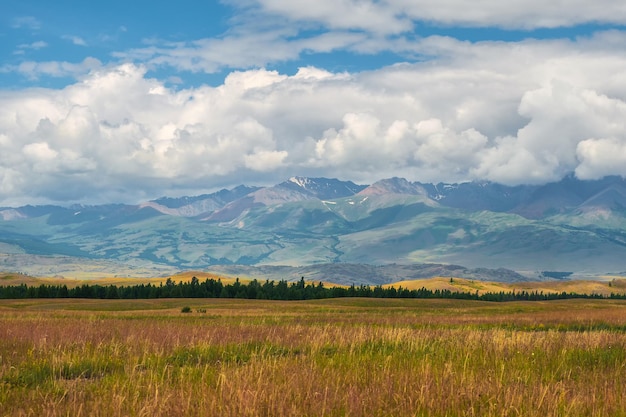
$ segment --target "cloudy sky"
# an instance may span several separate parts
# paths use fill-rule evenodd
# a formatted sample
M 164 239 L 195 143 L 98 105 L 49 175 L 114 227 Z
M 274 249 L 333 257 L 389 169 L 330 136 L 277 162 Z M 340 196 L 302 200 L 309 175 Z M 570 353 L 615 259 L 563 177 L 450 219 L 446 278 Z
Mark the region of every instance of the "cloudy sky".
M 488 180 L 510 185 L 552 182 L 572 173 L 585 180 L 626 172 L 626 3 L 612 0 L 507 0 L 319 0 L 301 3 L 292 0 L 152 1 L 0 0 L 0 205 L 136 202 L 161 196 L 195 195 L 241 184 L 270 185 L 294 175 L 333 177 L 367 183 L 394 175 L 421 182 Z

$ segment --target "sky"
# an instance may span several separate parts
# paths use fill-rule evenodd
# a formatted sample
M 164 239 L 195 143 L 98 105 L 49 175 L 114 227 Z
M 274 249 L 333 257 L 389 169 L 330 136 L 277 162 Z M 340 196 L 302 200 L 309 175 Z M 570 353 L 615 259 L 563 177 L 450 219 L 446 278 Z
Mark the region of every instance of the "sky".
M 491 181 L 509 185 L 548 183 L 572 174 L 583 180 L 626 173 L 626 3 L 612 0 L 507 0 L 320 0 L 299 3 L 292 0 L 156 1 L 0 0 L 0 207 L 34 204 L 70 204 L 135 203 L 164 196 L 196 195 L 239 185 L 273 185 L 293 176 L 338 178 L 364 184 L 395 176 L 423 182 Z

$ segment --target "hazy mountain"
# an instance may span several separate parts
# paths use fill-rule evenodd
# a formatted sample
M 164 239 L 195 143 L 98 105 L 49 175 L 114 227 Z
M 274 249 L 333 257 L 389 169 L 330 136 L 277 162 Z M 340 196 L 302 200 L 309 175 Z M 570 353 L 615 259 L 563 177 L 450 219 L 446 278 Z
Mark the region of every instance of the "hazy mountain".
M 212 194 L 208 194 L 192 197 L 169 198 L 165 197 L 145 203 L 144 206 L 149 206 L 165 214 L 192 217 L 215 211 L 222 208 L 229 203 L 245 196 L 259 189 L 259 187 L 249 187 L 241 185 L 230 190 L 224 189 Z
M 363 189 L 359 194 L 367 196 L 396 194 L 403 195 L 419 195 L 428 196 L 428 191 L 421 183 L 412 183 L 403 178 L 394 177 L 394 178 L 381 180 Z
M 18 210 L 10 208 L 3 208 L 5 209 L 0 209 L 0 218 L 5 221 L 15 220 L 20 219 L 26 218 L 27 216 Z
M 514 187 L 510 187 L 499 184 L 486 182 L 470 182 L 458 184 L 448 184 L 440 183 L 435 185 L 429 184 L 422 184 L 429 192 L 429 197 L 437 201 L 442 205 L 449 207 L 457 208 L 469 211 L 479 211 L 483 210 L 499 212 L 506 212 L 512 210 L 524 201 L 528 199 L 528 195 L 534 190 L 534 187 L 522 186 Z
M 393 276 L 386 272 L 382 276 L 374 266 L 396 264 L 397 280 L 413 276 L 410 267 L 426 263 L 464 266 L 464 274 L 480 275 L 481 268 L 516 270 L 533 276 L 534 271 L 565 271 L 585 273 L 604 273 L 626 271 L 626 182 L 617 176 L 595 181 L 581 181 L 571 176 L 552 184 L 509 187 L 494 183 L 424 184 L 400 178 L 383 179 L 368 186 L 335 179 L 295 177 L 271 187 L 240 187 L 194 197 L 162 198 L 136 205 L 115 204 L 94 206 L 32 206 L 0 208 L 0 268 L 7 270 L 12 266 L 24 271 L 29 268 L 28 256 L 37 256 L 31 268 L 45 256 L 61 256 L 93 263 L 114 262 L 159 270 L 209 268 L 219 265 L 284 266 L 303 268 L 288 273 L 308 273 L 306 267 L 315 267 L 317 276 L 348 268 L 356 282 L 379 282 Z M 517 279 L 507 272 L 503 279 Z M 484 271 L 485 275 L 493 279 L 493 272 Z M 358 269 L 355 264 L 370 265 Z
M 224 265 L 216 266 L 212 268 L 215 272 L 226 275 L 252 278 L 260 276 L 270 280 L 282 280 L 295 281 L 303 277 L 308 281 L 323 281 L 347 285 L 358 284 L 380 285 L 399 281 L 428 278 L 436 276 L 443 277 L 453 277 L 506 282 L 525 281 L 526 277 L 513 271 L 505 269 L 490 269 L 482 268 L 472 269 L 457 265 L 431 264 L 413 264 L 409 265 L 393 264 L 380 265 L 341 263 L 327 263 L 295 267 L 289 266 L 258 266 Z
M 499 184 L 486 182 L 472 182 L 460 184 L 452 184 L 422 185 L 429 191 L 429 197 L 437 201 L 444 206 L 457 208 L 469 211 L 485 210 L 489 211 L 517 213 L 527 218 L 537 219 L 574 210 L 597 196 L 610 190 L 617 195 L 626 193 L 626 180 L 620 177 L 608 177 L 594 181 L 582 181 L 568 175 L 561 181 L 538 186 L 520 186 L 510 187 Z
M 308 200 L 319 200 L 339 198 L 352 195 L 362 190 L 366 186 L 360 186 L 348 181 L 341 181 L 336 179 L 293 177 L 286 181 L 271 187 L 258 189 L 214 212 L 207 215 L 202 220 L 218 222 L 227 222 L 235 219 L 255 207 L 272 206 L 292 202 L 298 202 Z
M 362 185 L 358 185 L 350 181 L 341 181 L 336 179 L 297 177 L 293 177 L 279 185 L 285 188 L 296 190 L 300 192 L 304 192 L 315 198 L 323 200 L 329 200 L 351 196 L 363 190 L 368 186 Z

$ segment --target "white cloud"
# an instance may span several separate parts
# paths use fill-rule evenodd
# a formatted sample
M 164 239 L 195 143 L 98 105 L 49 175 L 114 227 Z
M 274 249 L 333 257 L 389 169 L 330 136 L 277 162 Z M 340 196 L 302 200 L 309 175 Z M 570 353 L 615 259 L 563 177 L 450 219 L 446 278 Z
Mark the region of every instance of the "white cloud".
M 436 36 L 400 46 L 428 52 L 433 58 L 425 62 L 400 64 L 359 74 L 335 73 L 312 67 L 301 68 L 294 76 L 261 69 L 232 72 L 220 86 L 172 90 L 159 80 L 147 78 L 147 67 L 130 64 L 108 67 L 97 65 L 77 82 L 60 90 L 38 89 L 0 92 L 0 135 L 0 202 L 30 199 L 57 199 L 88 202 L 117 199 L 129 201 L 163 195 L 182 189 L 201 192 L 211 188 L 247 183 L 274 182 L 298 174 L 346 178 L 366 182 L 393 175 L 424 181 L 453 181 L 485 179 L 511 184 L 547 182 L 573 171 L 582 178 L 625 173 L 626 159 L 626 79 L 625 34 L 614 30 L 579 40 L 468 43 Z
M 342 49 L 353 48 L 367 40 L 368 36 L 362 33 L 340 32 L 322 33 L 301 38 L 295 28 L 280 27 L 260 31 L 236 30 L 221 38 L 207 38 L 189 42 L 153 42 L 150 46 L 119 52 L 114 52 L 113 56 L 126 61 L 130 60 L 143 62 L 152 66 L 167 66 L 183 71 L 214 73 L 226 68 L 236 68 L 243 69 L 263 67 L 269 65 L 298 59 L 302 53 L 326 53 Z
M 345 176 L 352 178 L 362 178 L 372 182 L 375 176 L 381 177 L 397 175 L 401 173 L 418 174 L 421 181 L 462 180 L 469 178 L 468 168 L 480 162 L 480 152 L 484 150 L 488 140 L 485 136 L 473 129 L 457 132 L 443 125 L 440 119 L 427 119 L 412 124 L 405 120 L 395 120 L 387 124 L 371 114 L 349 114 L 344 117 L 342 130 L 329 129 L 315 144 L 315 158 L 308 161 L 312 166 L 339 171 Z
M 60 61 L 24 61 L 17 65 L 6 65 L 0 68 L 0 72 L 17 72 L 31 80 L 38 80 L 41 76 L 62 77 L 72 77 L 76 78 L 85 74 L 94 69 L 101 67 L 102 63 L 98 60 L 94 58 L 88 57 L 81 62 L 75 63 Z
M 508 136 L 497 139 L 495 145 L 488 150 L 481 164 L 477 169 L 475 175 L 488 178 L 505 183 L 516 183 L 523 182 L 540 183 L 557 179 L 574 170 L 578 162 L 576 158 L 576 147 L 578 142 L 585 139 L 600 126 L 594 126 L 594 121 L 589 112 L 593 110 L 593 105 L 585 99 L 585 91 L 576 91 L 571 85 L 555 82 L 549 85 L 524 93 L 519 106 L 519 114 L 529 120 L 525 126 L 518 130 L 516 136 Z
M 49 45 L 44 41 L 38 41 L 28 44 L 21 44 L 17 46 L 20 49 L 27 49 L 38 50 L 46 47 Z
M 566 3 L 537 0 L 511 0 L 504 2 L 497 0 L 483 0 L 469 3 L 462 0 L 388 0 L 384 1 L 368 0 L 321 0 L 305 4 L 286 0 L 259 0 L 252 2 L 233 2 L 247 5 L 254 4 L 265 13 L 284 16 L 294 21 L 316 22 L 332 29 L 358 29 L 366 31 L 390 34 L 411 31 L 413 21 L 431 22 L 436 25 L 488 26 L 517 29 L 549 28 L 594 23 L 626 24 L 626 8 L 623 3 L 610 0 L 600 0 L 592 2 L 584 0 L 570 0 Z
M 283 162 L 288 155 L 288 151 L 271 151 L 261 150 L 251 154 L 244 156 L 244 166 L 254 171 L 265 172 L 270 172 L 275 170 L 283 165 Z
M 41 22 L 36 18 L 32 16 L 24 16 L 18 17 L 13 19 L 11 27 L 15 29 L 26 28 L 32 30 L 37 30 L 41 28 Z
M 578 177 L 584 179 L 597 179 L 609 175 L 617 175 L 626 176 L 626 138 L 611 138 L 595 139 L 593 138 L 582 141 L 577 145 L 577 155 L 581 162 L 576 168 L 575 172 Z
M 62 36 L 62 39 L 70 41 L 73 44 L 79 46 L 87 46 L 87 42 L 82 38 L 78 36 L 77 36 L 66 35 Z
M 230 0 L 236 11 L 229 28 L 222 36 L 175 43 L 151 38 L 148 46 L 116 52 L 112 55 L 125 61 L 137 61 L 153 66 L 166 66 L 183 71 L 215 73 L 227 68 L 240 69 L 258 68 L 304 58 L 311 53 L 316 54 L 343 51 L 356 54 L 376 54 L 390 51 L 413 61 L 441 57 L 445 54 L 463 54 L 465 48 L 454 39 L 443 37 L 421 38 L 420 25 L 432 25 L 442 31 L 451 26 L 528 30 L 528 37 L 535 36 L 534 29 L 568 27 L 578 25 L 626 25 L 626 6 L 612 0 L 600 0 L 592 3 L 585 0 L 570 0 L 566 8 L 562 3 L 536 0 L 514 0 L 503 2 L 496 0 L 484 0 L 470 4 L 459 0 L 443 0 L 435 2 L 428 0 L 339 0 L 323 0 L 305 3 L 282 0 Z
M 39 162 L 53 161 L 57 157 L 58 153 L 50 148 L 48 144 L 44 142 L 39 142 L 37 143 L 32 143 L 28 144 L 23 147 L 23 152 L 25 156 L 33 160 L 36 167 Z
M 287 0 L 260 0 L 258 4 L 264 12 L 277 14 L 285 16 L 294 21 L 310 21 L 323 23 L 327 27 L 331 29 L 358 29 L 378 33 L 398 33 L 411 30 L 412 26 L 411 22 L 402 11 L 403 7 L 397 7 L 389 2 L 384 2 L 353 0 L 318 1 L 309 3 L 291 2 Z

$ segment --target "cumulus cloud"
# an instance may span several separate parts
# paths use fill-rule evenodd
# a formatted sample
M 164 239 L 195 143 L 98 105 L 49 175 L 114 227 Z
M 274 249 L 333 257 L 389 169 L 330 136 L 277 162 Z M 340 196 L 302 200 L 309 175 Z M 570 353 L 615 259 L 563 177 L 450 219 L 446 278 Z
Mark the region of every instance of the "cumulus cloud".
M 255 171 L 263 172 L 268 171 L 274 171 L 282 165 L 284 160 L 288 155 L 288 151 L 271 151 L 261 150 L 252 154 L 244 155 L 244 163 L 245 167 Z
M 391 176 L 399 172 L 419 172 L 419 178 L 424 181 L 438 181 L 443 178 L 452 179 L 468 178 L 468 167 L 476 163 L 487 142 L 487 138 L 472 128 L 458 133 L 443 125 L 440 119 L 428 119 L 412 123 L 406 120 L 396 120 L 385 123 L 372 114 L 347 114 L 343 121 L 343 128 L 339 130 L 329 129 L 315 144 L 315 158 L 310 161 L 314 166 L 334 169 L 349 173 L 354 177 L 372 179 L 372 175 Z
M 577 146 L 577 155 L 581 162 L 576 168 L 575 172 L 578 177 L 584 179 L 597 179 L 609 175 L 617 175 L 626 176 L 626 137 L 618 138 L 588 139 L 580 142 Z
M 263 69 L 233 71 L 221 85 L 174 89 L 147 75 L 149 67 L 130 63 L 114 66 L 96 65 L 78 81 L 61 89 L 36 89 L 0 92 L 0 152 L 0 203 L 41 201 L 133 201 L 169 194 L 201 192 L 224 186 L 278 182 L 291 175 L 311 175 L 343 178 L 367 182 L 394 175 L 422 181 L 490 180 L 508 184 L 539 183 L 554 180 L 574 171 L 580 178 L 595 178 L 610 174 L 626 175 L 626 139 L 623 121 L 626 117 L 626 59 L 621 52 L 626 48 L 625 33 L 615 31 L 575 40 L 470 43 L 439 37 L 420 39 L 413 47 L 428 51 L 434 58 L 424 62 L 398 64 L 362 73 L 335 73 L 315 67 L 303 67 L 293 76 Z

